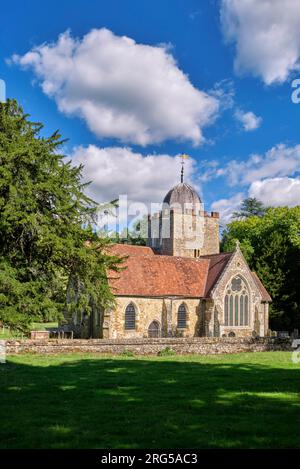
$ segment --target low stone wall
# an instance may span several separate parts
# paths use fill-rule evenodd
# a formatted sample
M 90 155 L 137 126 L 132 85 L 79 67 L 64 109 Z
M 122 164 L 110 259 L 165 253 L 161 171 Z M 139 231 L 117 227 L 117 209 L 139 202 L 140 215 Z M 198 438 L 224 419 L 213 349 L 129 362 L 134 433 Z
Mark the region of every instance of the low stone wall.
M 119 339 L 111 340 L 95 339 L 83 340 L 79 339 L 71 340 L 61 340 L 57 339 L 43 340 L 6 340 L 6 351 L 8 355 L 23 353 L 54 354 L 80 352 L 121 354 L 127 351 L 142 355 L 156 354 L 168 347 L 178 354 L 200 354 L 204 355 L 215 354 L 230 354 L 244 352 L 269 351 L 292 351 L 291 343 L 291 339 L 265 338 L 254 339 L 232 338 L 162 338 L 158 339 Z

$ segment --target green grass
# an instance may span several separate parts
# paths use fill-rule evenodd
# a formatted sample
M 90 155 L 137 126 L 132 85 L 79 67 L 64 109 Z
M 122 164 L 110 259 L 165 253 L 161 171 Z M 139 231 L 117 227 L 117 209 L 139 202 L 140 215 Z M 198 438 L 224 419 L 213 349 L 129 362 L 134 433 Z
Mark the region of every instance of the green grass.
M 31 328 L 31 330 L 46 330 L 50 328 L 56 328 L 58 327 L 58 323 L 56 322 L 50 322 L 46 323 L 32 323 Z
M 28 355 L 9 357 L 8 363 L 0 365 L 0 448 L 295 448 L 300 447 L 300 364 L 293 364 L 289 352 L 268 352 L 225 356 L 180 356 L 146 357 L 108 356 L 81 354 L 50 356 Z
M 20 332 L 11 330 L 7 328 L 2 328 L 4 327 L 0 326 L 0 340 L 16 339 L 25 338 L 26 338 L 26 335 L 21 333 Z M 50 322 L 48 323 L 32 323 L 30 330 L 47 330 L 47 328 L 53 328 L 58 327 L 58 323 L 56 322 Z
M 0 326 L 0 340 L 18 339 L 24 337 L 24 338 L 26 337 L 23 333 L 23 335 L 20 333 L 16 331 L 11 331 L 11 330 L 7 328 L 2 328 L 4 327 Z

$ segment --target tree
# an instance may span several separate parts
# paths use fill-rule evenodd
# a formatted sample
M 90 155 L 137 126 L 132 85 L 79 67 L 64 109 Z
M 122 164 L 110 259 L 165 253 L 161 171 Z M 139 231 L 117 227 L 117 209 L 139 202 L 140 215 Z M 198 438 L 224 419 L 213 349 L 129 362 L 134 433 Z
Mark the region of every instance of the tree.
M 119 242 L 126 244 L 133 245 L 142 246 L 146 246 L 146 242 L 148 237 L 148 218 L 149 217 L 145 216 L 140 219 L 134 222 L 127 228 L 125 228 L 119 237 Z
M 96 204 L 84 194 L 85 184 L 82 183 L 82 166 L 73 167 L 58 150 L 64 142 L 58 132 L 47 138 L 41 136 L 42 124 L 31 122 L 15 100 L 0 104 L 0 321 L 12 327 L 25 331 L 32 321 L 60 318 L 66 309 L 90 312 L 91 306 L 100 307 L 111 303 L 114 299 L 108 285 L 107 276 L 108 270 L 118 270 L 120 261 L 117 257 L 108 255 L 106 239 L 99 239 L 92 227 L 96 214 Z M 80 294 L 67 300 L 67 290 L 71 279 L 80 286 Z
M 97 218 L 100 222 L 101 226 L 97 233 L 101 236 L 108 237 L 115 243 L 134 245 L 145 246 L 148 235 L 148 217 L 144 216 L 140 219 L 132 222 L 120 232 L 114 227 L 109 229 L 109 224 L 110 220 L 114 220 L 114 225 L 118 218 L 119 199 L 115 199 L 106 203 L 102 203 L 97 206 Z
M 251 268 L 256 272 L 271 295 L 273 300 L 270 310 L 271 327 L 277 330 L 286 329 L 300 328 L 300 206 L 292 208 L 285 207 L 269 208 L 263 217 L 254 216 L 240 220 L 236 220 L 229 224 L 223 234 L 222 247 L 224 251 L 234 250 L 235 240 L 240 240 L 241 248 Z
M 245 198 L 241 204 L 240 209 L 239 211 L 233 213 L 233 218 L 241 219 L 243 218 L 247 218 L 253 216 L 257 216 L 262 217 L 266 213 L 267 207 L 264 206 L 262 202 L 255 198 Z

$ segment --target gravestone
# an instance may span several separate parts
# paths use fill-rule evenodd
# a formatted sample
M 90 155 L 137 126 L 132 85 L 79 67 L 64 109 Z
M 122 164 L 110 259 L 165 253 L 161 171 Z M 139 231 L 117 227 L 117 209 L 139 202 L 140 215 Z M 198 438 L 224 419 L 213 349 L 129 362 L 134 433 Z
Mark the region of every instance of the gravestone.
M 31 338 L 33 340 L 48 340 L 50 335 L 49 331 L 31 331 L 30 339 Z

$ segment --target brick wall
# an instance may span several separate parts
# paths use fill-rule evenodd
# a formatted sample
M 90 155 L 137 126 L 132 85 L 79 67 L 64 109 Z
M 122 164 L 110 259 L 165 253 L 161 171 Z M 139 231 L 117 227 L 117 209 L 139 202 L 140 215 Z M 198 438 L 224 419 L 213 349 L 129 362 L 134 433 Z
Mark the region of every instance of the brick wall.
M 291 343 L 291 339 L 266 338 L 254 339 L 220 338 L 204 338 L 171 338 L 149 339 L 129 339 L 107 340 L 100 339 L 82 340 L 60 340 L 54 339 L 46 341 L 40 340 L 7 340 L 6 343 L 7 354 L 30 353 L 54 354 L 80 352 L 120 354 L 127 351 L 142 355 L 156 354 L 167 347 L 179 354 L 187 354 L 191 353 L 204 355 L 215 354 L 229 354 L 245 352 L 268 351 L 292 351 Z

